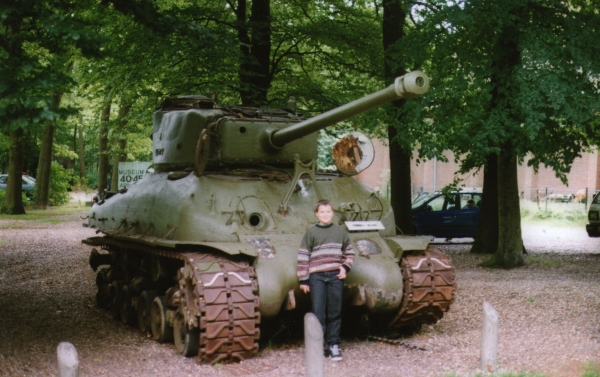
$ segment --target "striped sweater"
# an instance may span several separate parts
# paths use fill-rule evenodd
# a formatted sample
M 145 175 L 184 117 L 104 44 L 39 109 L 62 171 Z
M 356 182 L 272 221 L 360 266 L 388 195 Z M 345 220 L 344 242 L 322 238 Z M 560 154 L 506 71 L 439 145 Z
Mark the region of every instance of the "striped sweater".
M 350 238 L 344 227 L 332 223 L 327 225 L 317 224 L 308 229 L 302 241 L 298 254 L 297 276 L 301 284 L 308 284 L 308 278 L 310 273 L 331 271 L 338 270 L 341 265 L 349 272 L 352 268 L 355 256 Z

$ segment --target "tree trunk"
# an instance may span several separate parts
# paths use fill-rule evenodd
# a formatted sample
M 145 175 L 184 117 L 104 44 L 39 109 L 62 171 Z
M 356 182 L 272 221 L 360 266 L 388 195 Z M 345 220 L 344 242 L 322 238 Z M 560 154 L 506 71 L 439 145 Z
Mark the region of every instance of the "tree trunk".
M 388 133 L 390 160 L 390 172 L 391 204 L 394 212 L 395 222 L 401 233 L 408 234 L 414 234 L 414 229 L 412 218 L 412 208 L 411 160 L 412 150 L 407 151 L 397 142 L 396 137 L 398 133 L 397 126 L 399 122 L 388 126 Z M 383 0 L 383 9 L 382 34 L 384 50 L 386 56 L 384 69 L 385 81 L 390 84 L 396 77 L 406 73 L 401 62 L 393 61 L 388 51 L 397 42 L 404 37 L 404 26 L 408 10 L 402 0 Z M 404 99 L 392 103 L 389 114 L 396 114 L 398 109 L 404 105 Z
M 253 0 L 251 4 L 251 18 L 246 22 L 247 0 L 239 0 L 236 12 L 238 31 L 242 61 L 240 65 L 240 94 L 243 105 L 254 106 L 260 106 L 268 104 L 267 97 L 271 82 L 270 67 L 271 45 L 271 27 L 270 0 Z
M 5 199 L 0 209 L 0 213 L 17 215 L 18 214 L 25 214 L 22 197 L 22 175 L 23 153 L 23 128 L 18 128 L 20 129 L 10 131 L 9 134 L 10 139 L 9 154 L 9 162 L 8 179 Z
M 110 112 L 111 104 L 109 101 L 102 110 L 101 117 L 101 122 L 99 132 L 99 141 L 98 152 L 99 156 L 98 169 L 98 194 L 101 196 L 107 188 L 108 160 L 108 152 L 107 148 L 108 142 L 108 122 L 110 118 Z
M 519 197 L 518 192 L 517 165 L 517 158 L 510 141 L 506 141 L 497 157 L 498 219 L 498 245 L 492 258 L 481 265 L 486 266 L 497 266 L 505 268 L 520 266 L 524 264 Z M 519 34 L 518 25 L 511 24 L 503 29 L 494 47 L 492 55 L 492 70 L 491 80 L 493 87 L 491 92 L 490 113 L 492 117 L 497 105 L 505 103 L 504 99 L 512 93 L 512 85 L 511 77 L 513 68 L 520 65 Z M 518 119 L 511 119 L 511 123 L 518 123 Z M 510 113 L 509 109 L 502 109 L 502 111 Z
M 498 221 L 499 237 L 498 248 L 495 255 L 495 264 L 504 268 L 510 268 L 524 265 L 523 246 L 521 227 L 520 204 L 518 193 L 517 164 L 517 159 L 512 149 L 508 148 L 502 150 L 498 158 Z
M 47 209 L 49 202 L 50 179 L 52 158 L 53 143 L 55 130 L 55 120 L 45 122 L 40 150 L 36 181 L 34 208 L 39 209 Z M 60 104 L 62 93 L 53 90 L 50 95 L 51 99 L 50 106 L 51 110 L 57 110 Z
M 498 248 L 498 179 L 498 157 L 495 153 L 488 156 L 486 164 L 484 168 L 483 197 L 481 205 L 481 210 L 479 226 L 477 232 L 473 245 L 470 251 L 472 253 L 482 253 L 493 254 Z
M 126 161 L 126 154 L 124 153 L 126 146 L 126 141 L 124 137 L 124 132 L 126 121 L 124 118 L 128 115 L 130 108 L 129 106 L 120 106 L 117 122 L 118 128 L 115 133 L 113 146 L 114 144 L 115 148 L 113 151 L 113 166 L 112 173 L 111 186 L 110 190 L 114 192 L 118 191 L 119 187 L 118 174 L 119 166 L 119 162 L 123 162 Z
M 85 166 L 84 149 L 83 125 L 83 117 L 80 117 L 80 124 L 81 124 L 78 128 L 78 140 L 79 138 L 78 146 L 78 150 L 80 167 L 80 171 L 79 173 L 80 179 L 84 179 L 86 176 Z
M 412 216 L 412 196 L 411 173 L 411 154 L 405 152 L 399 144 L 392 141 L 397 133 L 397 129 L 393 126 L 388 126 L 389 147 L 390 167 L 390 203 L 393 209 L 396 227 L 401 234 L 414 234 L 414 228 Z

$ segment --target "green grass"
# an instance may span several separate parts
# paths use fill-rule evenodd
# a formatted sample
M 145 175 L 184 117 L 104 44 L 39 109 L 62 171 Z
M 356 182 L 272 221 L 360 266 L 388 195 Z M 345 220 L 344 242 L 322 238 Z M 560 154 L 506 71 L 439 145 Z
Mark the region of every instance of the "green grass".
M 89 211 L 89 207 L 86 207 L 77 203 L 70 203 L 62 206 L 50 207 L 46 210 L 26 209 L 26 214 L 22 215 L 16 215 L 0 214 L 0 229 L 13 228 L 23 228 L 27 226 L 27 222 L 37 222 L 55 224 L 71 220 L 73 215 L 80 214 L 83 216 Z
M 517 372 L 510 372 L 506 373 L 479 373 L 474 376 L 476 377 L 548 377 L 544 374 L 537 373 Z M 583 365 L 584 372 L 580 377 L 600 377 L 600 363 L 587 363 Z M 445 377 L 462 377 L 454 372 L 453 374 L 445 375 Z
M 585 371 L 582 377 L 600 377 L 600 363 L 589 363 L 584 366 Z
M 479 373 L 474 376 L 476 377 L 547 377 L 547 375 L 538 373 L 516 372 L 509 372 L 505 373 Z M 584 373 L 580 377 L 600 377 L 600 364 L 595 362 L 583 364 Z M 462 377 L 454 372 L 453 374 L 443 375 L 446 377 Z
M 529 254 L 525 256 L 525 260 L 527 264 L 536 264 L 541 265 L 544 267 L 552 269 L 561 267 L 563 264 L 562 262 L 553 260 L 546 260 L 541 257 L 542 256 L 536 255 L 529 255 Z
M 551 222 L 557 225 L 584 227 L 587 222 L 587 210 L 583 203 L 560 203 L 540 201 L 539 205 L 535 202 L 527 200 L 520 200 L 521 218 L 523 222 L 538 223 L 542 223 Z

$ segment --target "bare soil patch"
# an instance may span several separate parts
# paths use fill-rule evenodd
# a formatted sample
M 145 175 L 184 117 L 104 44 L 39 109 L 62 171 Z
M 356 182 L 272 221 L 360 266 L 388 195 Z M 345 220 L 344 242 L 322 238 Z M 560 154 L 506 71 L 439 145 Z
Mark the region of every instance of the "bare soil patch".
M 328 376 L 446 376 L 454 373 L 459 376 L 472 376 L 478 372 L 482 309 L 483 300 L 489 301 L 499 313 L 500 321 L 499 363 L 502 371 L 531 371 L 554 377 L 579 377 L 586 362 L 600 362 L 600 239 L 589 239 L 583 229 L 526 224 L 522 229 L 528 252 L 528 266 L 512 270 L 491 270 L 477 267 L 487 256 L 468 254 L 469 244 L 440 245 L 452 257 L 457 269 L 458 290 L 456 301 L 440 322 L 402 340 L 406 346 L 361 339 L 345 339 L 342 345 L 344 362 L 336 363 L 326 360 L 324 373 Z M 95 230 L 82 227 L 79 215 L 71 215 L 56 223 L 24 223 L 0 219 L 0 376 L 57 376 L 56 348 L 61 341 L 70 341 L 77 348 L 81 365 L 80 376 L 304 376 L 304 350 L 301 340 L 278 343 L 261 351 L 258 357 L 238 364 L 212 366 L 199 364 L 195 358 L 186 359 L 176 354 L 173 345 L 161 345 L 141 335 L 137 329 L 125 326 L 95 306 L 95 276 L 87 262 L 90 248 L 81 244 L 81 239 L 93 236 Z

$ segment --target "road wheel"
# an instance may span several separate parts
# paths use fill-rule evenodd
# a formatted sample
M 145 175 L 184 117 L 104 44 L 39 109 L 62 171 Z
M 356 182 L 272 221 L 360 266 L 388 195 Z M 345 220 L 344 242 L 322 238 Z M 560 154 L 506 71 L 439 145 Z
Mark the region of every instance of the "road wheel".
M 153 339 L 160 343 L 173 342 L 173 329 L 167 321 L 166 314 L 167 314 L 166 301 L 164 296 L 156 296 L 152 303 L 150 314 L 150 326 Z
M 150 314 L 153 301 L 157 295 L 156 291 L 143 291 L 138 299 L 137 309 L 138 323 L 139 328 L 144 334 L 151 333 L 150 318 Z
M 176 312 L 173 322 L 174 341 L 177 352 L 186 357 L 197 356 L 199 348 L 199 342 L 200 332 L 198 327 L 194 327 L 191 331 L 186 323 L 183 308 L 180 306 Z
M 136 325 L 137 318 L 137 314 L 134 310 L 132 303 L 132 296 L 130 292 L 129 287 L 126 285 L 121 288 L 121 296 L 119 300 L 120 305 L 119 309 L 119 313 L 120 319 L 123 324 L 134 326 Z

